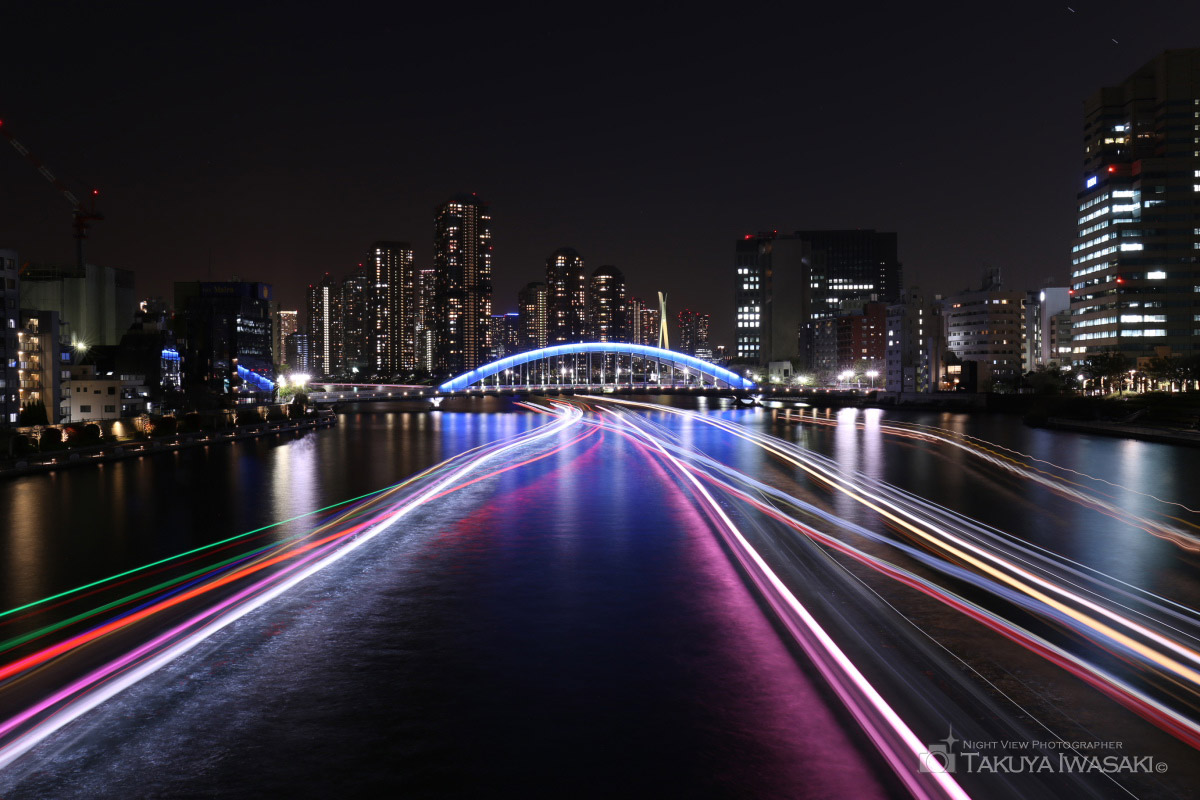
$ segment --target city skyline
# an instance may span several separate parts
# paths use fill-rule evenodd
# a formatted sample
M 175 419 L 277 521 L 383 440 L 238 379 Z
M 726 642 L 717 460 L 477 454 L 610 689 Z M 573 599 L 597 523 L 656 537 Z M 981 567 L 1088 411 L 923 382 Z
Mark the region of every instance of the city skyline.
M 713 313 L 713 341 L 733 344 L 727 275 L 729 238 L 763 230 L 870 228 L 898 231 L 906 283 L 963 290 L 985 265 L 1002 267 L 1008 283 L 1033 286 L 1066 280 L 1073 223 L 1067 208 L 1077 188 L 1079 110 L 1097 85 L 1114 85 L 1163 49 L 1191 43 L 1163 39 L 1163 32 L 1196 30 L 1200 11 L 1162 4 L 1152 23 L 1131 18 L 1116 26 L 1104 5 L 1038 9 L 1020 23 L 996 14 L 983 41 L 978 22 L 882 11 L 858 22 L 836 12 L 777 22 L 803 21 L 808 30 L 838 33 L 837 41 L 749 67 L 735 55 L 710 62 L 701 57 L 706 45 L 724 44 L 725 22 L 647 17 L 637 32 L 582 31 L 583 45 L 629 55 L 622 70 L 580 65 L 551 76 L 537 59 L 519 55 L 521 41 L 546 33 L 523 29 L 521 19 L 482 18 L 466 25 L 465 40 L 489 58 L 485 87 L 498 95 L 488 112 L 439 109 L 435 88 L 405 79 L 409 109 L 434 120 L 426 133 L 403 132 L 404 102 L 371 131 L 347 122 L 410 57 L 420 62 L 437 46 L 417 36 L 410 55 L 392 67 L 366 56 L 343 58 L 346 20 L 329 23 L 329 55 L 311 58 L 303 44 L 319 34 L 302 20 L 283 20 L 278 45 L 261 35 L 269 21 L 250 14 L 236 33 L 201 21 L 184 31 L 144 36 L 152 21 L 104 17 L 52 23 L 66 45 L 62 64 L 15 88 L 1 112 L 6 124 L 71 186 L 97 185 L 106 219 L 92 227 L 89 261 L 135 271 L 143 294 L 169 296 L 172 281 L 241 278 L 276 284 L 283 307 L 301 308 L 305 284 L 358 260 L 364 246 L 381 238 L 412 241 L 418 268 L 432 264 L 431 209 L 457 191 L 478 191 L 499 218 L 495 271 L 496 313 L 516 310 L 517 290 L 533 279 L 547 252 L 569 243 L 594 263 L 617 265 L 638 297 L 668 291 L 674 308 L 705 308 Z M 71 263 L 70 209 L 15 152 L 0 161 L 2 241 L 32 261 Z M 98 57 L 106 79 L 62 107 L 76 60 Z M 894 27 L 907 21 L 940 46 L 928 54 L 891 41 Z M 121 52 L 125 39 L 151 40 L 162 73 L 147 75 L 142 51 Z M 28 37 L 15 37 L 17 60 L 50 23 L 29 12 Z M 900 78 L 867 69 L 866 53 L 874 64 L 891 59 L 906 76 L 904 92 L 888 92 Z M 735 109 L 748 103 L 767 107 L 766 120 L 747 131 Z M 501 47 L 485 29 L 500 22 L 515 34 Z M 400 23 L 384 18 L 368 36 L 382 35 Z M 549 134 L 544 124 L 559 116 L 572 123 Z M 439 23 L 437 16 L 412 23 L 416 32 Z M 559 18 L 542 24 L 554 30 L 572 27 Z M 207 54 L 212 41 L 221 42 L 222 59 Z M 765 46 L 786 33 L 767 31 Z M 319 103 L 336 88 L 333 105 Z M 695 271 L 712 281 L 686 280 Z
M 20 7 L 3 18 L 10 79 L 0 117 L 0 508 L 0 798 L 261 797 L 704 797 L 962 800 L 1194 796 L 1200 786 L 1200 518 L 1194 477 L 1200 468 L 1200 3 L 887 5 L 598 13 L 589 6 L 375 9 L 283 6 Z

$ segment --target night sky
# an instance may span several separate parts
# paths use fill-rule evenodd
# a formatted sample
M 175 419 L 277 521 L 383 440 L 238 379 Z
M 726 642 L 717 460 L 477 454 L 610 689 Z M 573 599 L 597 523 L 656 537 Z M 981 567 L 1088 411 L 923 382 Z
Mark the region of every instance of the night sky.
M 271 282 L 284 307 L 302 307 L 305 287 L 328 271 L 340 276 L 360 262 L 374 239 L 410 240 L 421 266 L 432 261 L 433 209 L 456 192 L 475 191 L 491 205 L 495 245 L 495 310 L 514 310 L 518 287 L 543 278 L 545 257 L 558 246 L 575 246 L 592 268 L 611 263 L 623 270 L 634 295 L 668 290 L 672 312 L 686 306 L 713 314 L 713 344 L 732 344 L 732 255 L 735 238 L 752 231 L 863 227 L 898 231 L 906 282 L 945 292 L 976 284 L 984 265 L 1000 266 L 1006 283 L 1021 289 L 1066 279 L 1080 158 L 1082 100 L 1100 86 L 1118 82 L 1163 49 L 1200 45 L 1200 2 L 1139 3 L 837 4 L 838 11 L 740 10 L 712 16 L 622 10 L 597 3 L 539 13 L 500 3 L 479 17 L 462 10 L 352 14 L 338 5 L 273 4 L 273 12 L 200 3 L 125 14 L 104 4 L 0 11 L 4 71 L 0 115 L 8 129 L 74 187 L 99 187 L 103 214 L 90 239 L 89 261 L 135 270 L 138 294 L 170 297 L 172 280 L 241 278 Z M 69 206 L 15 151 L 0 149 L 0 246 L 16 247 L 25 262 L 73 262 Z

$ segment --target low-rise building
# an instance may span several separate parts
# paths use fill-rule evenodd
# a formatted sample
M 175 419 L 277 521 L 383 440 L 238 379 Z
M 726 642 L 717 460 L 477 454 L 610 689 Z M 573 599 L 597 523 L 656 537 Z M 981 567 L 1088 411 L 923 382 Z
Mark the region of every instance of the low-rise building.
M 812 358 L 816 371 L 845 371 L 866 361 L 866 370 L 883 370 L 887 346 L 886 327 L 888 305 L 871 300 L 853 299 L 842 302 L 840 313 L 814 321 L 812 328 Z
M 928 393 L 940 390 L 939 375 L 944 345 L 944 338 L 940 313 L 940 296 L 926 296 L 919 287 L 913 287 L 904 291 L 899 301 L 888 306 L 885 329 L 885 384 L 888 392 Z
M 1026 373 L 1038 368 L 1055 364 L 1069 363 L 1070 344 L 1069 327 L 1064 329 L 1060 322 L 1055 330 L 1054 318 L 1066 311 L 1069 319 L 1070 295 L 1067 287 L 1047 287 L 1042 289 L 1027 292 L 1025 303 L 1025 331 L 1023 369 Z M 1065 342 L 1067 349 L 1064 357 L 1056 350 L 1058 340 L 1065 332 L 1067 336 Z
M 1049 317 L 1043 332 L 1043 356 L 1045 364 L 1063 366 L 1072 364 L 1072 317 L 1069 307 Z
M 794 364 L 790 361 L 773 361 L 768 363 L 768 379 L 771 384 L 790 384 L 795 376 Z
M 12 426 L 18 424 L 20 413 L 20 379 L 18 375 L 18 321 L 19 288 L 18 254 L 14 250 L 0 249 L 0 425 Z
M 980 289 L 964 291 L 945 300 L 943 306 L 947 348 L 960 362 L 975 362 L 976 385 L 967 388 L 976 391 L 1015 391 L 1024 372 L 1026 324 L 1025 311 L 1026 293 L 1002 288 L 998 268 L 985 270 L 984 279 Z
M 69 422 L 80 422 L 119 419 L 122 415 L 122 407 L 124 383 L 121 376 L 107 375 L 98 375 L 95 364 L 80 364 L 69 366 L 69 385 L 64 400 L 69 409 Z M 136 411 L 130 416 L 136 415 Z

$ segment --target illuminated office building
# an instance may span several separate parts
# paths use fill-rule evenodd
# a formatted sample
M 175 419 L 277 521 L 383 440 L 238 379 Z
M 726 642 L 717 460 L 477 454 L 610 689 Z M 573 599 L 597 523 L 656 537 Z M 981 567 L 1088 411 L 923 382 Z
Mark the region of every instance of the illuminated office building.
M 1132 359 L 1146 359 L 1162 354 L 1190 355 L 1200 349 L 1200 49 L 1165 50 L 1117 86 L 1102 88 L 1084 103 L 1082 170 L 1075 206 L 1076 234 L 1071 253 L 1071 358 L 1078 364 L 1101 352 L 1117 351 Z

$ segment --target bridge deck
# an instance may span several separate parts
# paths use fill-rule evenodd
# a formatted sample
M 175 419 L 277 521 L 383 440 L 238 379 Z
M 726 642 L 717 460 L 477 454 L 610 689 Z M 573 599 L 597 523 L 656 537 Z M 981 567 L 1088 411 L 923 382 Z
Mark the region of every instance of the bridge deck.
M 759 387 L 751 389 L 692 385 L 640 384 L 615 386 L 611 384 L 543 384 L 500 386 L 493 385 L 472 387 L 467 389 L 442 392 L 433 387 L 389 387 L 377 389 L 361 384 L 337 390 L 311 392 L 307 395 L 311 401 L 319 403 L 422 400 L 440 402 L 447 398 L 498 396 L 604 394 L 621 395 L 644 395 L 663 394 L 764 399 L 810 399 L 815 395 L 812 390 L 806 391 L 791 387 Z

